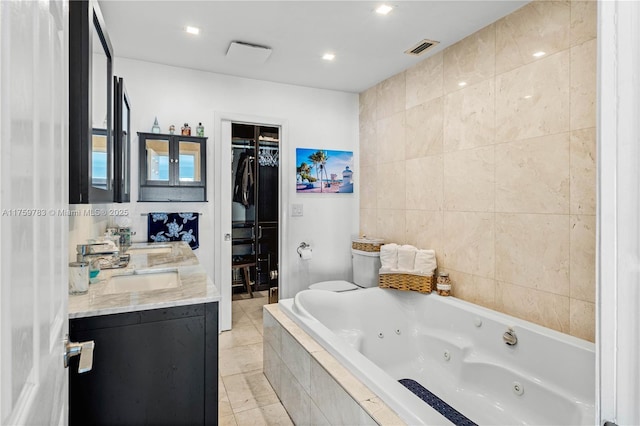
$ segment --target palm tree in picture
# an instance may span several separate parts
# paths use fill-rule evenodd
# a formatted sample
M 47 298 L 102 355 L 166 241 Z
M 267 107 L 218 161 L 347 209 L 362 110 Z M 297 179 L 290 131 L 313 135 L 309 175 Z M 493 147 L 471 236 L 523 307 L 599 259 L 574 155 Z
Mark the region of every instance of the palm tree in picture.
M 308 157 L 309 161 L 313 164 L 312 168 L 314 168 L 316 173 L 316 180 L 317 182 L 319 178 L 320 180 L 320 186 L 321 184 L 321 176 L 319 176 L 320 168 L 319 169 L 320 160 L 319 155 L 320 151 L 317 151 Z
M 323 171 L 324 172 L 325 178 L 325 180 L 327 187 L 330 187 L 328 172 L 326 166 L 326 164 L 329 158 L 326 151 L 323 151 L 322 153 L 321 172 L 321 176 Z
M 298 168 L 297 169 L 297 173 L 300 177 L 302 181 L 307 180 L 308 182 L 312 182 L 315 180 L 311 175 L 310 177 L 311 170 L 311 166 L 306 163 L 307 162 L 302 162 Z
M 323 192 L 324 185 L 322 181 L 322 175 L 324 171 L 325 178 L 328 178 L 326 168 L 326 164 L 329 157 L 327 155 L 325 151 L 320 150 L 309 156 L 309 160 L 313 163 L 316 170 L 316 175 L 319 175 L 321 192 Z

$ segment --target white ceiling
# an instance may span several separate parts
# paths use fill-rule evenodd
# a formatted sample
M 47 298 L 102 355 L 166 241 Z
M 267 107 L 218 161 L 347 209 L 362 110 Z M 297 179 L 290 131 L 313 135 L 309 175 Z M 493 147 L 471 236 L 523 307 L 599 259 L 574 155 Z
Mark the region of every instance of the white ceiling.
M 255 79 L 350 92 L 360 92 L 434 54 L 524 5 L 527 1 L 388 1 L 395 9 L 385 16 L 378 15 L 374 9 L 385 1 L 139 1 L 101 0 L 100 5 L 116 57 L 122 57 Z M 272 53 L 264 64 L 253 66 L 240 65 L 225 56 L 231 41 L 239 41 L 271 47 Z M 417 58 L 403 53 L 424 38 L 441 41 L 437 47 Z M 183 31 L 187 25 L 199 27 L 201 31 L 197 37 Z M 323 61 L 322 54 L 331 51 L 337 56 L 333 62 Z

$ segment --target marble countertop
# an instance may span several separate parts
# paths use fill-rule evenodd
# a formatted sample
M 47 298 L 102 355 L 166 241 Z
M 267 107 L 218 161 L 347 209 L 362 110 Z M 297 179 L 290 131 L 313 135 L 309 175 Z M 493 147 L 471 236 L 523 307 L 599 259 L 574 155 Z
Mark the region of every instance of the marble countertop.
M 129 251 L 130 257 L 129 265 L 122 269 L 102 270 L 97 277 L 99 281 L 89 285 L 88 293 L 81 295 L 69 295 L 69 319 L 155 309 L 219 301 L 220 293 L 199 263 L 197 258 L 187 243 L 183 242 L 168 242 L 160 244 L 170 247 L 170 252 L 158 253 L 135 253 L 135 248 L 153 247 L 155 243 L 135 243 Z M 177 270 L 180 282 L 178 287 L 158 290 L 111 294 L 104 294 L 107 289 L 107 283 L 112 276 L 119 275 L 130 275 L 137 271 L 150 271 Z

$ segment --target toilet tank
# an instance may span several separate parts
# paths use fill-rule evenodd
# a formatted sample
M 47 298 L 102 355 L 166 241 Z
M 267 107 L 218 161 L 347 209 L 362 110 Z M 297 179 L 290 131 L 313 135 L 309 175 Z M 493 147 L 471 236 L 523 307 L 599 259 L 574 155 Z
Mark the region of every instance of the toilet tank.
M 374 287 L 378 286 L 378 280 L 379 270 L 381 267 L 379 252 L 369 252 L 352 249 L 353 281 L 357 285 L 363 287 Z

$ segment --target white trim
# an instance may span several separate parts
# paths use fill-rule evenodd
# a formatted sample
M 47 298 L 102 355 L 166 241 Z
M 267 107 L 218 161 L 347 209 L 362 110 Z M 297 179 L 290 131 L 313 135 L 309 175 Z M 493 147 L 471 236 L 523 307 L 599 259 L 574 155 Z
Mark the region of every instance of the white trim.
M 599 424 L 609 421 L 619 424 L 640 424 L 640 292 L 640 136 L 640 79 L 637 74 L 640 69 L 640 3 L 623 1 L 599 1 L 598 6 L 598 65 L 598 134 L 597 289 L 597 326 L 596 330 L 597 354 L 597 420 Z
M 39 385 L 35 370 L 32 368 L 21 392 L 16 402 L 13 407 L 11 414 L 6 423 L 8 425 L 24 425 L 29 423 L 29 419 L 32 415 L 32 411 L 34 403 L 38 394 Z
M 286 287 L 286 274 L 283 274 L 289 261 L 286 250 L 281 249 L 287 240 L 287 210 L 289 195 L 287 189 L 287 183 L 283 176 L 285 167 L 289 164 L 288 145 L 288 121 L 284 119 L 250 115 L 238 113 L 215 112 L 214 117 L 214 169 L 213 167 L 215 212 L 214 225 L 214 281 L 221 293 L 220 312 L 220 330 L 231 330 L 231 295 L 230 280 L 224 280 L 224 272 L 231 267 L 223 269 L 222 260 L 222 244 L 224 244 L 224 234 L 232 231 L 224 226 L 230 227 L 230 223 L 226 225 L 223 223 L 224 217 L 222 208 L 226 208 L 222 198 L 222 184 L 221 173 L 225 172 L 225 163 L 231 157 L 222 153 L 223 140 L 223 122 L 239 122 L 280 127 L 280 155 L 279 184 L 279 294 L 283 294 Z

